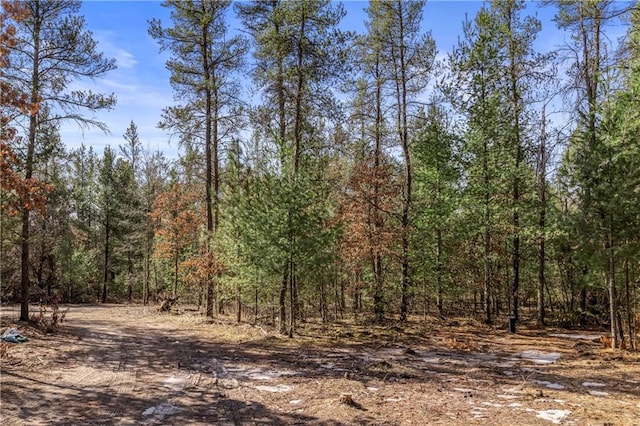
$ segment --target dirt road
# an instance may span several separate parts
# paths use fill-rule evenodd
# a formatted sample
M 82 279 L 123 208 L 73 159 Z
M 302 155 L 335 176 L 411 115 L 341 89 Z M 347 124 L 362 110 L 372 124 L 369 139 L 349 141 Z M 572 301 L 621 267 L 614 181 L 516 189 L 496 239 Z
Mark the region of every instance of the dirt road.
M 155 424 L 188 425 L 312 424 L 317 425 L 382 424 L 386 425 L 459 424 L 640 424 L 640 359 L 632 354 L 620 354 L 598 348 L 589 335 L 526 331 L 513 335 L 489 329 L 441 325 L 429 329 L 417 325 L 407 333 L 352 326 L 328 329 L 309 324 L 298 339 L 288 340 L 257 327 L 210 324 L 197 315 L 161 315 L 149 308 L 120 306 L 72 307 L 59 333 L 49 336 L 15 322 L 17 311 L 2 309 L 3 328 L 14 323 L 31 338 L 27 343 L 11 346 L 1 364 L 1 421 L 2 425 L 86 424 L 151 425 Z M 347 394 L 354 403 L 345 404 Z

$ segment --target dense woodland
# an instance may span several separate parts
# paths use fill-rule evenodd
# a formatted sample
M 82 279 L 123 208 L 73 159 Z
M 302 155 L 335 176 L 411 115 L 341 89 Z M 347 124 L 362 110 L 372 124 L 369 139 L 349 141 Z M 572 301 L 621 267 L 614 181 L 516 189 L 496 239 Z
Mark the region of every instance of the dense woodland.
M 517 0 L 489 1 L 463 24 L 463 34 L 453 51 L 441 52 L 422 23 L 424 1 L 375 0 L 368 3 L 365 30 L 359 34 L 341 31 L 338 26 L 345 13 L 340 3 L 327 1 L 165 1 L 172 17 L 168 23 L 149 17 L 149 33 L 171 57 L 167 63 L 177 104 L 165 108 L 158 125 L 180 141 L 179 159 L 144 149 L 134 118 L 123 132 L 122 144 L 97 153 L 90 145 L 68 150 L 57 129 L 65 119 L 86 126 L 105 126 L 94 118 L 117 102 L 113 96 L 70 89 L 74 80 L 106 76 L 117 64 L 102 55 L 86 29 L 76 1 L 2 1 L 1 102 L 1 299 L 22 302 L 22 319 L 28 319 L 28 302 L 49 301 L 80 303 L 135 301 L 148 304 L 170 296 L 200 306 L 209 317 L 232 313 L 240 321 L 269 322 L 288 335 L 309 316 L 328 321 L 353 318 L 358 321 L 407 320 L 409 316 L 471 315 L 490 323 L 508 317 L 569 325 L 610 325 L 614 347 L 634 346 L 635 314 L 640 311 L 640 17 L 639 4 L 608 1 L 550 1 L 536 6 Z M 538 52 L 533 47 L 542 25 L 532 14 L 536 7 L 554 8 L 566 44 L 554 51 Z M 231 34 L 226 21 L 234 14 L 242 21 L 243 31 Z M 627 29 L 622 39 L 607 36 L 608 29 Z

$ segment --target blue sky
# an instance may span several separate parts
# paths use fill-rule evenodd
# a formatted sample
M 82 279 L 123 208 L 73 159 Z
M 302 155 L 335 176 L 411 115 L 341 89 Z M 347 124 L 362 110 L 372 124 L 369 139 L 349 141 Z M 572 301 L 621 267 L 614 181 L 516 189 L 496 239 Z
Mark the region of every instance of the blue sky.
M 173 96 L 169 82 L 169 73 L 164 66 L 169 55 L 159 53 L 158 45 L 148 34 L 148 20 L 155 18 L 161 19 L 164 25 L 170 25 L 169 11 L 156 1 L 84 1 L 80 12 L 85 16 L 87 27 L 92 32 L 100 50 L 107 56 L 116 58 L 118 69 L 94 81 L 80 81 L 74 83 L 74 87 L 117 94 L 118 104 L 112 111 L 99 111 L 94 117 L 108 124 L 111 134 L 107 135 L 96 129 L 82 130 L 74 123 L 65 123 L 61 129 L 61 138 L 67 147 L 74 148 L 82 143 L 92 146 L 100 154 L 107 144 L 114 148 L 123 143 L 123 135 L 131 120 L 137 124 L 141 141 L 152 150 L 162 150 L 169 158 L 177 156 L 177 141 L 170 141 L 169 135 L 156 127 L 163 108 L 173 103 Z M 441 57 L 452 50 L 462 32 L 462 23 L 467 13 L 471 20 L 483 3 L 479 1 L 440 1 L 427 1 L 424 11 L 423 27 L 427 30 L 431 30 Z M 551 21 L 553 10 L 539 7 L 532 3 L 528 7 L 543 23 L 543 31 L 536 46 L 542 51 L 550 50 L 562 42 L 564 35 L 556 30 L 555 23 Z M 364 28 L 366 1 L 344 1 L 347 14 L 342 23 L 341 28 L 362 32 Z M 237 21 L 233 17 L 229 22 L 232 31 L 238 26 Z

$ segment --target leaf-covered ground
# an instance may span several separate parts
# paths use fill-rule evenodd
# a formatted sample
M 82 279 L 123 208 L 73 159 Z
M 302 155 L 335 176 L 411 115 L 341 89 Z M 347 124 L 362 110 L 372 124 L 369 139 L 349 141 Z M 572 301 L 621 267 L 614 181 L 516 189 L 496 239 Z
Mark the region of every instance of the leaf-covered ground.
M 2 331 L 13 324 L 31 339 L 27 343 L 8 345 L 1 361 L 1 421 L 3 425 L 78 424 L 172 424 L 208 425 L 297 424 L 332 425 L 517 424 L 640 425 L 640 355 L 628 352 L 614 352 L 593 341 L 599 332 L 520 328 L 515 335 L 471 321 L 412 321 L 405 328 L 354 325 L 349 321 L 328 326 L 312 322 L 300 324 L 300 334 L 293 339 L 281 337 L 264 328 L 207 321 L 194 313 L 160 314 L 153 307 L 113 306 L 71 306 L 59 333 L 47 334 L 17 322 L 17 307 L 2 308 Z

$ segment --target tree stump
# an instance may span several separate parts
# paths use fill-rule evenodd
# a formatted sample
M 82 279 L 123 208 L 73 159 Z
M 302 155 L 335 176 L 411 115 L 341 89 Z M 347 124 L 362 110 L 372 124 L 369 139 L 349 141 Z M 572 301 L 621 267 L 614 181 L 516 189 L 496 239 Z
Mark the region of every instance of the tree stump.
M 356 405 L 355 404 L 353 400 L 352 395 L 351 393 L 341 393 L 339 397 L 339 402 L 345 404 L 352 406 Z
M 173 306 L 176 302 L 177 301 L 177 297 L 175 298 L 171 297 L 164 300 L 163 301 L 159 309 L 162 312 L 170 312 Z

